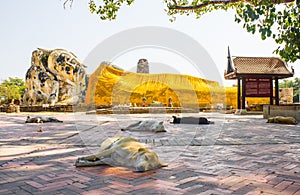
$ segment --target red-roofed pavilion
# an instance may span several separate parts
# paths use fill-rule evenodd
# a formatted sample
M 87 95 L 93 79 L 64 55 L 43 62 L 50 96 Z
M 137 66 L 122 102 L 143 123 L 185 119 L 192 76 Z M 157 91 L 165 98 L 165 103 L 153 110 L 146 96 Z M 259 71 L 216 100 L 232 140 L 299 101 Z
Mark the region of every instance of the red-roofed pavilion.
M 237 79 L 237 92 L 238 96 L 237 101 L 238 109 L 245 109 L 245 97 L 270 97 L 270 105 L 274 105 L 274 98 L 275 100 L 275 104 L 279 106 L 279 87 L 278 80 L 281 79 L 292 77 L 294 73 L 293 67 L 290 72 L 285 62 L 279 58 L 273 57 L 234 57 L 231 59 L 229 48 L 228 49 L 228 60 L 227 69 L 224 74 L 224 78 L 228 80 L 233 79 Z M 275 98 L 274 96 L 273 89 L 275 86 Z M 273 82 L 275 85 L 273 88 Z

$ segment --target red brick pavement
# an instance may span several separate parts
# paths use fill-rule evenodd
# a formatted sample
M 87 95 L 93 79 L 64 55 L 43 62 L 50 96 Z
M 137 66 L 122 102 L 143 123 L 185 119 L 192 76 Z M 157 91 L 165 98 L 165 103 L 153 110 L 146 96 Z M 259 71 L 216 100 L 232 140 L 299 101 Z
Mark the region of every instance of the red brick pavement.
M 90 153 L 82 143 L 71 114 L 54 114 L 58 118 L 63 117 L 65 122 L 61 125 L 53 124 L 43 124 L 43 132 L 39 133 L 36 132 L 38 125 L 34 124 L 27 125 L 23 124 L 24 115 L 0 115 L 1 124 L 0 131 L 0 194 L 82 194 L 86 195 L 99 194 L 220 194 L 277 194 L 300 195 L 300 146 L 299 142 L 300 130 L 299 126 L 278 126 L 266 124 L 264 120 L 258 117 L 242 118 L 237 123 L 235 118 L 226 119 L 223 125 L 225 129 L 219 136 L 218 140 L 213 145 L 189 146 L 175 160 L 168 162 L 169 166 L 161 169 L 140 173 L 133 172 L 125 168 L 105 166 L 76 168 L 72 165 L 78 157 Z M 182 151 L 182 146 L 162 146 L 155 148 L 158 152 L 172 150 Z M 162 159 L 172 159 L 174 154 L 166 151 Z M 272 136 L 268 133 L 268 128 L 272 129 Z M 256 124 L 249 124 L 250 119 Z M 249 131 L 240 132 L 245 129 Z M 283 136 L 281 129 L 285 132 Z

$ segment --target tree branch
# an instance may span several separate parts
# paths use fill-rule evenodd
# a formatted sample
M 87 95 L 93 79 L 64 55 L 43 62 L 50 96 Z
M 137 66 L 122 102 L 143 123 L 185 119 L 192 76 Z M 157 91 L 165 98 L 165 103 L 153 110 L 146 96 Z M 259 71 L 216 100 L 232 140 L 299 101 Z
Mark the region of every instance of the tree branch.
M 205 7 L 209 5 L 226 4 L 238 2 L 243 1 L 241 0 L 218 0 L 216 1 L 211 1 L 196 5 L 190 6 L 179 6 L 177 3 L 169 7 L 167 7 L 171 10 L 194 10 L 199 9 Z
M 206 7 L 210 5 L 215 5 L 222 4 L 226 5 L 227 4 L 231 4 L 239 2 L 246 2 L 252 4 L 254 3 L 250 0 L 214 0 L 203 3 L 197 5 L 189 6 L 181 6 L 177 4 L 176 0 L 173 0 L 174 4 L 170 6 L 168 6 L 168 9 L 173 10 L 196 10 L 201 8 Z M 285 3 L 290 3 L 296 1 L 294 0 L 281 0 L 281 2 L 280 3 L 276 0 L 272 0 L 271 3 L 276 4 Z M 261 3 L 263 3 L 262 1 Z
M 64 10 L 66 8 L 66 4 L 69 3 L 70 4 L 70 8 L 71 6 L 72 8 L 73 0 L 65 0 L 63 4 Z

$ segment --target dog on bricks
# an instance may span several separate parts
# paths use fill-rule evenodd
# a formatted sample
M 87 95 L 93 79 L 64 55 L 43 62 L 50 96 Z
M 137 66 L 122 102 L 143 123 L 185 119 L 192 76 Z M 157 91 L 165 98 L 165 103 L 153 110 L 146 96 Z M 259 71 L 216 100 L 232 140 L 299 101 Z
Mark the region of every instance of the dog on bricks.
M 147 148 L 141 143 L 137 140 L 131 137 L 116 136 L 106 139 L 101 145 L 98 153 L 89 156 L 83 157 L 78 158 L 75 163 L 76 167 L 90 166 L 105 165 L 126 167 L 133 170 L 137 172 L 143 172 L 155 169 L 162 167 L 168 166 L 168 164 L 162 163 L 159 159 L 157 154 L 153 151 Z
M 209 122 L 207 118 L 203 117 L 183 117 L 179 118 L 181 117 L 172 116 L 173 118 L 173 124 L 212 124 L 214 123 L 210 121 Z
M 121 129 L 123 131 L 149 131 L 157 133 L 160 132 L 166 132 L 165 125 L 164 127 L 163 121 L 149 120 L 145 120 L 143 121 L 139 121 L 132 124 L 125 128 Z
M 33 117 L 27 116 L 27 118 L 25 122 L 26 123 L 41 123 L 54 122 L 61 123 L 64 122 L 59 120 L 54 117 Z
M 283 124 L 287 124 L 296 125 L 298 123 L 296 119 L 292 117 L 277 116 L 275 117 L 269 117 L 267 121 L 267 123 L 274 123 Z

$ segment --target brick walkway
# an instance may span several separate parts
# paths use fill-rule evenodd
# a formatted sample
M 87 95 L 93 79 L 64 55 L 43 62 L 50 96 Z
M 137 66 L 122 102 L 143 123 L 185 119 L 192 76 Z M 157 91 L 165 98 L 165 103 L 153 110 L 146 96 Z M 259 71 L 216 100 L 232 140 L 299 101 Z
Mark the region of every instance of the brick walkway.
M 291 194 L 300 195 L 300 126 L 269 124 L 260 115 L 248 116 L 227 115 L 215 113 L 205 113 L 201 114 L 216 123 L 211 125 L 177 125 L 169 124 L 172 115 L 168 114 L 112 115 L 86 115 L 82 113 L 69 114 L 53 113 L 43 114 L 49 116 L 54 116 L 64 121 L 64 124 L 51 123 L 41 124 L 23 124 L 27 114 L 7 114 L 1 113 L 0 121 L 0 194 L 118 194 L 252 194 Z M 104 166 L 79 168 L 73 166 L 76 158 L 94 152 L 103 139 L 115 135 L 129 135 L 137 138 L 148 145 L 148 147 L 156 151 L 163 162 L 169 163 L 168 167 L 144 173 L 135 173 L 124 168 Z M 137 120 L 146 118 L 164 120 L 168 131 L 167 133 L 154 134 L 149 132 L 124 132 L 119 129 Z M 41 128 L 44 132 L 36 132 Z

